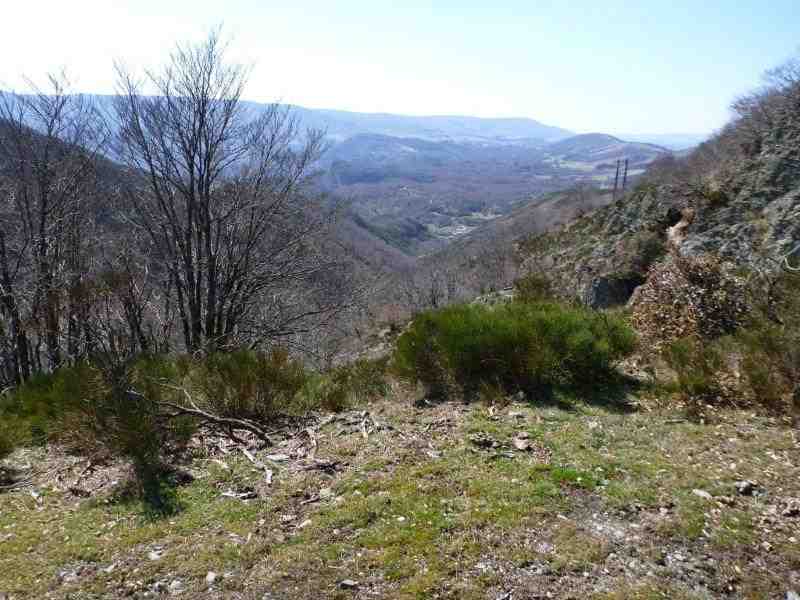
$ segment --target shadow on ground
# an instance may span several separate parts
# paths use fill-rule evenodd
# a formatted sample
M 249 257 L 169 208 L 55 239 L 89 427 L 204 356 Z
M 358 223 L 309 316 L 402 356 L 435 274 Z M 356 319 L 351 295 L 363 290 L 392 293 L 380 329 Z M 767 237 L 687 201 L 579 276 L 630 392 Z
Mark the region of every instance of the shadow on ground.
M 527 401 L 534 406 L 544 406 L 557 408 L 566 411 L 576 411 L 576 400 L 589 405 L 601 407 L 610 412 L 621 414 L 629 414 L 636 411 L 635 397 L 648 388 L 648 384 L 623 374 L 616 373 L 605 377 L 598 377 L 592 384 L 576 385 L 556 385 L 540 386 L 533 389 L 522 390 L 506 395 L 499 393 L 492 395 L 489 400 L 495 402 Z M 484 388 L 474 386 L 460 394 L 465 404 L 488 400 Z M 432 407 L 446 402 L 453 401 L 451 397 L 436 398 L 424 394 L 414 403 L 417 408 Z

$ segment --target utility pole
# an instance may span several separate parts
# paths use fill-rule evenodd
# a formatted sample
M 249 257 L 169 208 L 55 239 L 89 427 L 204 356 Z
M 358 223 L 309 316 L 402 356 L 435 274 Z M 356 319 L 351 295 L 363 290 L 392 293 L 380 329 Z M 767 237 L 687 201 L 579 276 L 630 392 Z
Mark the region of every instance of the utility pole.
M 622 189 L 623 195 L 626 188 L 626 185 L 628 169 L 629 160 L 627 157 L 624 162 L 624 171 L 622 185 Z
M 613 190 L 612 199 L 615 202 L 617 195 L 618 184 L 620 172 L 620 160 L 618 159 L 616 163 L 616 171 Z

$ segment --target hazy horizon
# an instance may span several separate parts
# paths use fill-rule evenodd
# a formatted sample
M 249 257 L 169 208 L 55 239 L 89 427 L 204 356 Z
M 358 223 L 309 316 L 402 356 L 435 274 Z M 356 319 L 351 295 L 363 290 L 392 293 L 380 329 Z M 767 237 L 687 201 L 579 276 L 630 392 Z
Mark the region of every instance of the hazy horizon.
M 498 7 L 469 2 L 405 3 L 400 7 L 380 2 L 298 2 L 290 5 L 242 0 L 221 5 L 210 1 L 157 3 L 153 0 L 107 3 L 89 0 L 78 11 L 59 2 L 31 2 L 12 6 L 6 15 L 11 26 L 0 40 L 0 52 L 17 58 L 0 66 L 0 87 L 18 89 L 24 86 L 23 75 L 40 82 L 46 72 L 66 68 L 77 91 L 95 94 L 114 93 L 113 60 L 119 59 L 137 69 L 161 64 L 177 42 L 201 40 L 213 26 L 223 23 L 223 35 L 231 40 L 230 58 L 255 66 L 245 98 L 257 102 L 279 101 L 313 109 L 414 116 L 470 116 L 484 118 L 526 118 L 579 133 L 602 132 L 617 135 L 708 135 L 728 121 L 730 101 L 758 85 L 761 73 L 791 57 L 800 39 L 793 1 L 777 0 L 764 9 L 763 3 L 712 0 L 699 6 L 684 0 L 665 5 L 623 1 L 562 3 L 509 1 Z

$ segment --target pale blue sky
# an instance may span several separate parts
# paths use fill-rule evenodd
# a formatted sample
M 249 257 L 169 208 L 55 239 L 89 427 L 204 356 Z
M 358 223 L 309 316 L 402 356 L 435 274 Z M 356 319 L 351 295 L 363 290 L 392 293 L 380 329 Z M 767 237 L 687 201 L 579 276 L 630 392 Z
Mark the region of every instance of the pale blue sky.
M 19 87 L 21 73 L 38 80 L 45 71 L 66 66 L 80 91 L 107 93 L 113 90 L 112 59 L 122 58 L 132 65 L 155 65 L 178 40 L 200 38 L 212 26 L 223 21 L 226 34 L 233 36 L 232 55 L 256 66 L 247 93 L 248 100 L 266 101 L 280 100 L 311 107 L 408 114 L 455 114 L 529 117 L 574 130 L 619 133 L 702 133 L 718 128 L 728 119 L 731 99 L 758 84 L 761 73 L 797 52 L 800 45 L 800 0 L 666 0 L 633 2 L 624 0 L 388 1 L 137 0 L 133 2 L 112 0 L 26 1 L 4 7 L 3 31 L 0 37 L 0 85 Z

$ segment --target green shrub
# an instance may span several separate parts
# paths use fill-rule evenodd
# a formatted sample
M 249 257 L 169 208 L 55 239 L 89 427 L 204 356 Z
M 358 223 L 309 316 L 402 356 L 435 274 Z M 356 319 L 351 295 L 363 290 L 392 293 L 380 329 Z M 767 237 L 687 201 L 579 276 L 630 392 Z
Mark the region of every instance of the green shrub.
M 735 337 L 741 356 L 741 370 L 743 378 L 750 388 L 753 398 L 770 409 L 781 412 L 800 412 L 800 331 L 800 277 L 783 274 L 775 279 L 768 294 L 762 294 L 762 298 L 752 304 L 756 307 L 745 327 L 736 333 Z
M 0 459 L 4 458 L 9 454 L 20 444 L 19 431 L 14 421 L 4 416 L 0 416 Z
M 133 467 L 138 489 L 148 507 L 158 513 L 171 512 L 175 509 L 173 492 L 167 481 L 172 471 L 170 464 L 172 457 L 184 449 L 196 428 L 195 420 L 187 416 L 167 417 L 162 402 L 179 403 L 182 399 L 181 391 L 165 383 L 179 381 L 178 363 L 167 356 L 145 356 L 130 364 L 122 363 L 82 366 L 80 380 L 74 390 L 79 401 L 76 409 L 69 410 L 57 421 L 54 437 L 61 443 L 84 452 L 103 453 L 128 460 Z
M 64 416 L 79 409 L 82 386 L 87 374 L 87 365 L 80 364 L 74 367 L 65 367 L 55 373 L 35 375 L 22 385 L 6 394 L 0 401 L 0 417 L 15 430 L 14 438 L 18 444 L 42 444 L 58 436 L 61 421 Z
M 723 354 L 716 345 L 712 343 L 704 344 L 693 338 L 682 338 L 671 343 L 665 350 L 663 354 L 667 363 L 676 373 L 675 387 L 686 402 L 698 406 L 705 404 L 716 404 L 723 395 L 723 391 L 720 380 L 720 374 L 724 367 Z
M 667 364 L 676 372 L 676 388 L 689 403 L 748 405 L 761 408 L 774 413 L 797 413 L 800 408 L 800 279 L 788 277 L 771 286 L 773 297 L 767 301 L 757 298 L 750 303 L 751 308 L 732 334 L 713 338 L 702 338 L 697 335 L 678 340 L 667 347 L 663 354 Z
M 420 315 L 407 332 L 400 337 L 395 356 L 395 366 L 401 376 L 424 384 L 432 395 L 444 396 L 459 388 L 473 393 L 483 383 L 495 385 L 509 392 L 520 390 L 528 392 L 543 387 L 587 384 L 612 373 L 614 362 L 632 352 L 635 342 L 634 333 L 621 319 L 576 306 L 567 306 L 552 302 L 526 303 L 516 302 L 492 307 L 481 305 L 458 305 Z
M 177 377 L 175 362 L 162 357 L 145 357 L 130 365 L 124 364 L 98 366 L 87 362 L 63 368 L 52 374 L 36 376 L 11 393 L 2 403 L 2 419 L 17 430 L 17 444 L 55 442 L 70 450 L 98 458 L 117 456 L 130 461 L 134 469 L 139 487 L 150 504 L 160 506 L 163 487 L 162 483 L 167 455 L 182 448 L 194 432 L 194 423 L 188 418 L 164 419 L 159 404 L 163 400 L 177 401 L 180 393 L 157 382 L 175 381 Z
M 387 387 L 385 376 L 386 360 L 359 360 L 319 373 L 309 370 L 298 360 L 294 359 L 284 349 L 274 349 L 268 352 L 242 350 L 230 353 L 212 355 L 195 365 L 189 383 L 190 390 L 211 410 L 221 416 L 265 422 L 279 415 L 301 415 L 313 410 L 329 410 L 338 411 L 382 395 Z
M 340 411 L 375 399 L 384 395 L 389 387 L 386 378 L 387 358 L 372 360 L 360 359 L 350 363 L 336 367 L 323 374 L 311 378 L 304 391 L 304 406 L 307 410 L 322 409 L 333 411 Z
M 644 276 L 652 265 L 660 259 L 666 254 L 666 241 L 663 233 L 649 230 L 642 230 L 631 236 L 626 242 L 624 250 L 624 257 L 622 261 L 623 265 L 622 270 L 626 269 L 640 276 Z
M 300 415 L 315 409 L 338 410 L 373 399 L 386 391 L 386 360 L 359 360 L 323 373 L 312 373 L 284 350 L 276 349 L 269 352 L 242 350 L 226 354 L 215 354 L 198 360 L 187 357 L 144 356 L 129 364 L 91 364 L 87 362 L 61 369 L 53 374 L 36 377 L 0 399 L 0 457 L 20 444 L 55 442 L 68 449 L 98 458 L 116 456 L 129 460 L 134 468 L 139 490 L 151 506 L 160 510 L 169 504 L 169 488 L 164 482 L 170 472 L 169 459 L 184 448 L 198 426 L 195 418 L 173 414 L 179 412 L 170 407 L 185 405 L 187 393 L 199 404 L 219 416 L 266 422 L 281 414 Z
M 529 303 L 553 300 L 555 298 L 555 294 L 552 281 L 543 273 L 531 272 L 524 276 L 519 278 L 514 282 L 514 286 L 516 293 L 516 299 L 521 302 L 525 302 Z
M 705 183 L 699 191 L 699 194 L 709 208 L 714 209 L 722 207 L 728 204 L 729 199 L 724 189 L 712 183 Z
M 191 386 L 193 390 L 199 392 L 205 404 L 220 416 L 265 421 L 274 418 L 277 414 L 294 412 L 300 391 L 304 388 L 310 376 L 302 363 L 293 359 L 285 349 L 274 349 L 268 352 L 259 352 L 244 350 L 211 355 L 198 364 L 192 377 Z

